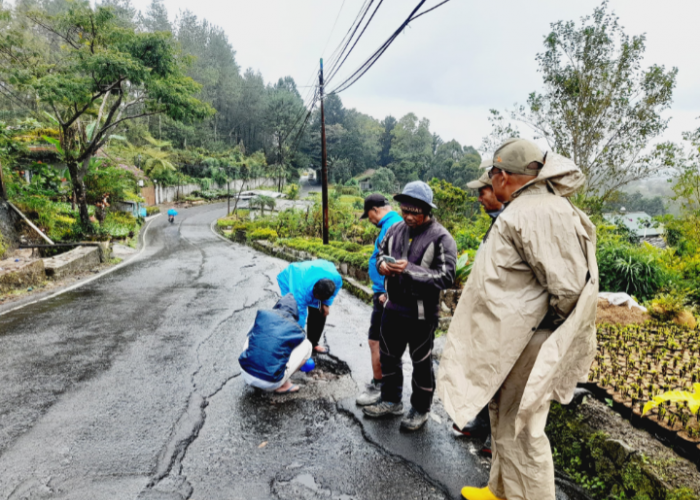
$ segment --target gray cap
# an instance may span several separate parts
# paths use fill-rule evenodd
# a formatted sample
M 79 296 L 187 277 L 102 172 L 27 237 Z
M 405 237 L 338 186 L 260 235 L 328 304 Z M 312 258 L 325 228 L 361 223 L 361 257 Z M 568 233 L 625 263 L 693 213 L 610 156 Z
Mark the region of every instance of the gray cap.
M 438 208 L 433 203 L 433 192 L 429 185 L 421 181 L 415 181 L 407 184 L 404 188 L 402 193 L 394 196 L 394 201 L 410 203 L 417 201 L 422 202 L 433 208 Z
M 479 166 L 479 169 L 489 169 L 493 167 L 494 165 L 492 156 L 487 158 L 483 160 Z
M 485 187 L 492 187 L 492 182 L 488 175 L 488 170 L 478 179 L 467 183 L 467 188 L 471 189 L 478 190 Z
M 518 138 L 512 138 L 505 141 L 496 151 L 493 156 L 493 166 L 501 170 L 511 173 L 532 176 L 537 176 L 541 167 L 544 163 L 544 155 L 536 144 L 530 141 Z M 533 163 L 538 165 L 535 169 Z

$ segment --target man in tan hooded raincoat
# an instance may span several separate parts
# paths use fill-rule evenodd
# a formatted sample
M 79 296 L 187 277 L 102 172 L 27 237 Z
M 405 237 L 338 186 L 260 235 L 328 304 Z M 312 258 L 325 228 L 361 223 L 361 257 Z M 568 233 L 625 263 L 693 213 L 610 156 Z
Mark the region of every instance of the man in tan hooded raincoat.
M 595 227 L 586 216 L 566 199 L 582 187 L 586 179 L 575 163 L 551 152 L 545 157 L 534 143 L 520 139 L 510 139 L 494 153 L 491 175 L 496 196 L 507 204 L 481 247 L 450 326 L 438 376 L 438 393 L 448 413 L 458 426 L 465 426 L 488 402 L 491 420 L 493 459 L 488 488 L 465 487 L 461 494 L 469 500 L 555 500 L 554 471 L 550 445 L 544 431 L 551 400 L 570 403 L 577 382 L 586 380 L 596 349 L 595 322 L 598 287 L 598 272 L 595 257 Z

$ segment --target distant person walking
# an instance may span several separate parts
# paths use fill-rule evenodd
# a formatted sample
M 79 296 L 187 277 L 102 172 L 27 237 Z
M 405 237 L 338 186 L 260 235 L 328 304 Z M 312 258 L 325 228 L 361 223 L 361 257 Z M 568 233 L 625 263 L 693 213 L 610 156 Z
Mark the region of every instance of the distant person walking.
M 551 400 L 567 403 L 572 399 L 577 382 L 585 380 L 596 351 L 595 323 L 598 287 L 598 271 L 595 256 L 596 240 L 595 225 L 567 199 L 583 186 L 586 178 L 572 161 L 551 152 L 546 158 L 536 145 L 523 139 L 511 139 L 502 144 L 494 155 L 490 175 L 496 197 L 506 205 L 480 249 L 450 326 L 440 365 L 438 391 L 448 413 L 460 428 L 464 426 L 489 403 L 493 449 L 493 459 L 488 486 L 484 488 L 464 487 L 461 495 L 468 500 L 555 500 L 554 470 L 550 444 L 544 431 Z
M 325 353 L 328 349 L 318 345 L 324 330 L 329 309 L 342 286 L 342 278 L 336 269 L 334 263 L 320 259 L 317 260 L 293 263 L 286 267 L 277 277 L 282 296 L 292 293 L 297 303 L 299 315 L 298 323 L 302 328 L 306 328 L 307 336 L 316 352 Z
M 364 212 L 360 219 L 368 219 L 371 223 L 380 228 L 380 232 L 375 242 L 374 252 L 369 260 L 369 273 L 372 281 L 373 297 L 373 310 L 371 316 L 368 341 L 370 349 L 373 378 L 365 390 L 356 400 L 357 405 L 362 406 L 370 405 L 378 402 L 381 397 L 382 374 L 380 359 L 380 346 L 381 322 L 387 297 L 384 285 L 385 278 L 377 270 L 376 263 L 380 244 L 390 227 L 402 221 L 401 216 L 393 210 L 388 200 L 382 194 L 371 194 L 364 199 Z
M 408 346 L 413 365 L 412 382 L 411 409 L 401 422 L 401 429 L 412 431 L 419 429 L 427 422 L 434 394 L 435 384 L 431 355 L 438 318 L 440 291 L 449 288 L 455 282 L 456 244 L 449 232 L 432 217 L 433 195 L 431 188 L 424 182 L 416 181 L 406 185 L 402 193 L 393 198 L 400 203 L 403 220 L 390 228 L 380 245 L 377 260 L 377 268 L 380 274 L 386 277 L 385 284 L 388 297 L 381 322 L 380 355 L 382 374 L 381 400 L 362 409 L 367 417 L 379 417 L 403 414 L 402 396 L 403 388 L 402 356 Z

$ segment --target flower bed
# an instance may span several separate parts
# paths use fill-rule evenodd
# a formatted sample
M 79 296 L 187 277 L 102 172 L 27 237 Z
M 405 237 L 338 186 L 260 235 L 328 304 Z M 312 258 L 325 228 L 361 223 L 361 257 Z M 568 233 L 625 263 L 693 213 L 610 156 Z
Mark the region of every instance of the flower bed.
M 323 245 L 322 240 L 318 238 L 292 238 L 278 240 L 276 244 L 297 250 L 306 252 L 319 258 L 325 259 L 332 262 L 343 263 L 353 266 L 367 272 L 369 259 L 373 251 L 374 247 L 370 245 L 363 246 L 356 243 L 332 241 L 327 245 Z
M 700 410 L 693 411 L 687 403 L 663 402 L 642 417 L 643 406 L 655 397 L 673 390 L 693 392 L 693 384 L 700 382 L 700 330 L 669 323 L 647 322 L 642 325 L 632 324 L 627 326 L 604 324 L 598 325 L 598 352 L 589 374 L 589 380 L 597 389 L 598 394 L 609 401 L 635 424 L 646 427 L 693 460 L 700 458 Z

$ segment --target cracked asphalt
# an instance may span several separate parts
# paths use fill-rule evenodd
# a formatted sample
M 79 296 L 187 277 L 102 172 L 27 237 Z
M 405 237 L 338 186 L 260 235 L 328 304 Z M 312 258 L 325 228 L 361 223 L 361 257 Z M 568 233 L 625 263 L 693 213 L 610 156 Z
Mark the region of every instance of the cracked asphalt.
M 371 376 L 366 338 L 370 307 L 342 290 L 331 311 L 325 335 L 332 357 L 321 356 L 317 371 L 293 376 L 302 389 L 293 395 L 271 396 L 244 386 L 237 359 L 257 308 L 271 307 L 280 295 L 274 277 L 287 263 L 224 240 L 213 233 L 211 224 L 226 213 L 224 204 L 181 210 L 173 226 L 163 216 L 152 220 L 145 237 L 146 250 L 125 266 L 75 290 L 0 316 L 0 499 L 155 499 L 303 499 L 457 499 L 464 484 L 486 485 L 489 462 L 475 453 L 480 443 L 451 437 L 447 416 L 438 403 L 426 428 L 414 434 L 399 433 L 397 420 L 366 420 L 354 405 L 354 398 Z M 563 481 L 557 493 L 560 499 L 585 498 Z

